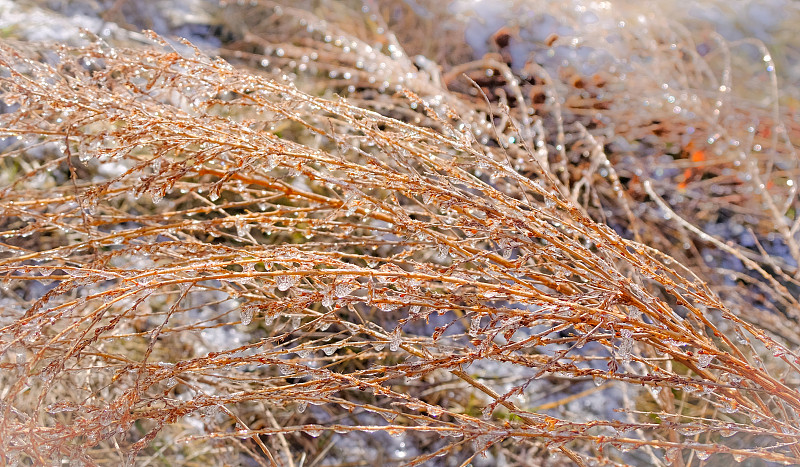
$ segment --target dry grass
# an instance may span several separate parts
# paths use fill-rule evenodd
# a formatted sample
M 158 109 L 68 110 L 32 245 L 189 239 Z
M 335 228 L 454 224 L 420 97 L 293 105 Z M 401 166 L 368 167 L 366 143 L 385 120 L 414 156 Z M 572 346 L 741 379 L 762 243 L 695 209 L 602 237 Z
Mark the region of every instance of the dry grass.
M 443 40 L 440 47 L 396 41 L 391 28 L 407 31 L 414 12 L 400 8 L 388 17 L 335 10 L 324 23 L 310 12 L 263 4 L 225 13 L 233 38 L 219 59 L 151 35 L 152 45 L 110 45 L 92 36 L 81 46 L 31 44 L 5 39 L 0 46 L 0 134 L 8 138 L 0 155 L 0 275 L 1 459 L 9 464 L 77 463 L 319 465 L 462 465 L 484 462 L 515 464 L 693 464 L 735 461 L 800 463 L 798 319 L 797 170 L 793 128 L 784 123 L 775 89 L 766 109 L 718 87 L 728 43 L 701 57 L 692 37 L 671 24 L 654 24 L 650 75 L 551 76 L 535 64 L 508 66 L 500 39 L 495 54 L 465 65 L 466 50 Z M 754 240 L 748 248 L 695 227 L 737 225 Z M 418 69 L 403 49 L 452 59 L 444 70 Z M 673 76 L 687 85 L 668 100 L 659 84 Z M 586 414 L 574 413 L 582 399 L 603 405 Z M 648 96 L 660 105 L 640 106 Z

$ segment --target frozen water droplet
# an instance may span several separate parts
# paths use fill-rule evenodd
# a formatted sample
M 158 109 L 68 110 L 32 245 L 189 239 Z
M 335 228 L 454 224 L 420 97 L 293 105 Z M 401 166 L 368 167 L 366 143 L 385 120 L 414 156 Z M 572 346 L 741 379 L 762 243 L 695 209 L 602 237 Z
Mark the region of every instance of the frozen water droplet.
M 277 288 L 281 291 L 287 291 L 296 284 L 299 280 L 299 276 L 291 275 L 280 275 L 276 279 Z
M 275 320 L 276 319 L 276 315 L 267 313 L 264 318 L 264 322 L 265 326 L 270 326 Z
M 513 246 L 511 242 L 507 239 L 504 238 L 499 241 L 499 246 L 501 247 L 502 253 L 503 258 L 508 259 L 510 258 L 512 254 Z
M 245 326 L 251 324 L 254 314 L 254 307 L 248 305 L 241 307 L 240 312 L 241 320 L 241 324 Z
M 65 403 L 57 403 L 51 404 L 46 407 L 46 411 L 52 414 L 64 412 L 69 412 L 77 410 L 78 407 L 74 406 L 69 403 Z
M 447 259 L 450 255 L 450 247 L 446 244 L 442 243 L 437 246 L 437 259 L 442 260 L 443 260 Z
M 396 327 L 390 335 L 390 343 L 389 347 L 390 351 L 396 351 L 400 348 L 401 340 L 401 331 L 400 327 Z
M 249 224 L 247 224 L 245 220 L 241 219 L 237 219 L 235 223 L 238 238 L 239 237 L 245 237 L 249 232 L 250 228 Z
M 380 310 L 387 312 L 393 311 L 399 308 L 400 308 L 401 305 L 396 303 L 388 302 L 384 302 L 377 305 Z
M 321 304 L 325 307 L 329 309 L 333 308 L 334 302 L 334 298 L 332 293 L 331 292 L 330 288 L 326 288 L 323 292 L 323 297 L 321 301 Z
M 700 425 L 688 424 L 690 425 L 685 425 L 677 427 L 677 431 L 685 436 L 693 436 L 697 434 L 701 433 L 705 431 L 705 427 Z
M 218 183 L 214 185 L 213 185 L 209 191 L 209 198 L 211 201 L 215 201 L 219 199 L 222 186 L 222 185 Z
M 478 313 L 476 315 L 472 317 L 471 322 L 470 320 L 469 334 L 471 337 L 475 337 L 478 335 L 480 328 L 481 317 Z
M 337 284 L 334 290 L 334 295 L 338 298 L 343 298 L 350 294 L 354 290 L 358 288 L 357 284 L 350 282 L 346 282 Z
M 681 449 L 677 447 L 669 447 L 665 452 L 665 460 L 667 464 L 673 464 L 681 453 Z
M 738 412 L 738 402 L 732 399 L 723 399 L 722 402 L 722 411 L 729 414 Z
M 703 354 L 699 354 L 698 357 L 698 367 L 700 368 L 704 368 L 708 367 L 711 362 L 714 358 L 714 356 L 713 355 Z
M 701 460 L 706 460 L 711 456 L 712 452 L 711 450 L 699 449 L 694 451 L 697 457 Z
M 444 412 L 444 411 L 445 410 L 440 407 L 436 406 L 431 406 L 427 407 L 427 412 L 429 416 L 433 417 L 437 417 L 441 416 Z
M 626 364 L 630 362 L 632 358 L 633 341 L 632 337 L 633 335 L 633 331 L 629 329 L 624 329 L 620 331 L 622 342 L 619 347 L 619 351 L 623 361 Z

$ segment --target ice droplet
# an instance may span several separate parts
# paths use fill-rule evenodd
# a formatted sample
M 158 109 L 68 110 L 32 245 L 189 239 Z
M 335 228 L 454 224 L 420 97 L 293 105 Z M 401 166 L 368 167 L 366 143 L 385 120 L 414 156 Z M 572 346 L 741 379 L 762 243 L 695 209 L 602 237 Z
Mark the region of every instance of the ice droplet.
M 241 307 L 240 311 L 241 319 L 241 324 L 245 326 L 251 324 L 254 314 L 254 307 L 248 305 Z
M 667 449 L 664 455 L 664 460 L 668 463 L 666 464 L 671 464 L 675 462 L 681 454 L 681 449 L 677 447 L 672 447 Z
M 333 307 L 334 303 L 334 299 L 333 295 L 330 290 L 330 288 L 327 288 L 327 289 L 323 291 L 323 296 L 321 302 L 322 306 L 326 307 L 326 308 L 330 309 Z
M 450 255 L 450 247 L 446 244 L 443 243 L 438 245 L 437 250 L 437 259 L 442 260 L 443 260 L 447 259 Z
M 722 402 L 722 411 L 729 414 L 738 412 L 738 402 L 732 399 L 723 399 Z
M 713 355 L 703 354 L 699 354 L 698 359 L 698 367 L 700 368 L 704 368 L 708 367 L 711 362 L 714 358 L 714 356 Z
M 250 229 L 250 225 L 246 223 L 246 221 L 242 219 L 237 219 L 235 223 L 238 238 L 239 237 L 244 237 L 248 234 Z
M 444 412 L 444 411 L 445 410 L 440 407 L 436 406 L 431 406 L 427 407 L 427 412 L 429 416 L 433 417 L 437 417 L 441 416 Z
M 691 425 L 686 425 L 678 427 L 677 431 L 686 436 L 693 436 L 700 433 L 706 431 L 705 427 L 699 425 L 689 424 Z
M 46 407 L 46 412 L 53 414 L 63 412 L 71 412 L 77 410 L 78 407 L 73 405 L 69 403 L 65 403 L 57 403 L 51 404 Z
M 711 450 L 699 449 L 694 451 L 697 457 L 701 460 L 706 460 L 711 456 L 712 452 Z
M 291 275 L 281 275 L 276 278 L 277 288 L 281 291 L 287 291 L 296 284 L 299 280 L 299 276 Z
M 666 450 L 665 455 L 665 460 L 667 464 L 673 464 L 681 454 L 681 449 L 677 447 L 671 447 Z
M 390 335 L 390 343 L 389 347 L 390 351 L 396 351 L 400 348 L 401 340 L 401 331 L 400 327 L 396 327 Z
M 213 185 L 209 191 L 209 198 L 212 202 L 217 200 L 220 198 L 220 194 L 222 186 L 220 183 L 216 183 L 218 184 Z
M 620 331 L 622 341 L 619 347 L 619 352 L 621 356 L 624 363 L 628 363 L 632 360 L 633 341 L 632 337 L 633 335 L 633 331 L 629 329 L 624 329 Z
M 334 295 L 338 298 L 343 298 L 350 294 L 354 290 L 358 288 L 357 284 L 350 282 L 344 282 L 336 285 L 334 291 Z
M 481 317 L 478 313 L 478 315 L 473 316 L 470 322 L 469 333 L 470 337 L 475 337 L 478 335 L 480 328 Z
M 387 312 L 393 311 L 399 308 L 400 308 L 401 305 L 397 303 L 388 302 L 384 302 L 377 305 L 380 310 Z
M 264 322 L 265 326 L 270 326 L 275 321 L 276 317 L 276 315 L 272 314 L 266 314 L 264 318 Z
M 504 238 L 500 240 L 499 245 L 500 246 L 502 251 L 502 255 L 504 259 L 508 259 L 511 257 L 513 248 L 513 244 L 507 239 Z

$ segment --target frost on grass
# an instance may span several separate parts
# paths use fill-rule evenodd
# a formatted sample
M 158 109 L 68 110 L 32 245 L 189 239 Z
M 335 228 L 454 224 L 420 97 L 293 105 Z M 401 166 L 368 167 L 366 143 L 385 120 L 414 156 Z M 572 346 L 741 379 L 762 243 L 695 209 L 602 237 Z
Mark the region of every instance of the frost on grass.
M 91 36 L 78 46 L 0 42 L 1 133 L 0 266 L 2 277 L 0 452 L 11 463 L 143 461 L 162 455 L 174 460 L 290 465 L 305 457 L 334 464 L 385 459 L 393 464 L 496 462 L 555 456 L 562 463 L 616 462 L 625 464 L 717 457 L 798 463 L 797 259 L 794 134 L 776 105 L 765 110 L 728 97 L 724 40 L 702 54 L 685 32 L 649 16 L 652 61 L 620 74 L 561 69 L 546 61 L 519 64 L 506 48 L 522 37 L 503 30 L 491 38 L 489 55 L 440 71 L 419 53 L 438 53 L 389 33 L 420 13 L 402 10 L 386 22 L 378 11 L 360 10 L 365 28 L 281 6 L 254 3 L 244 16 L 226 18 L 246 31 L 217 58 L 149 33 L 150 45 L 110 44 Z M 711 234 L 700 227 L 726 225 L 712 206 L 741 222 L 753 242 L 738 246 L 723 227 Z M 629 56 L 644 56 L 632 31 L 620 29 Z M 545 47 L 576 43 L 562 36 L 546 38 Z M 698 79 L 681 88 L 687 62 Z M 346 453 L 335 441 L 348 439 L 358 448 Z M 688 93 L 716 79 L 722 77 L 707 93 Z M 633 78 L 657 65 L 663 73 Z M 597 10 L 598 22 L 612 13 Z

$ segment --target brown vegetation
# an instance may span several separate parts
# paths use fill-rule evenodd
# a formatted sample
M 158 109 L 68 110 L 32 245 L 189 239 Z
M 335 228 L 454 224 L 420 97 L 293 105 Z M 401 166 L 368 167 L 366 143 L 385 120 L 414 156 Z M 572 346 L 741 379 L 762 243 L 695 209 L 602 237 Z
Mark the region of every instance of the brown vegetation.
M 800 463 L 798 330 L 797 159 L 776 99 L 766 110 L 713 84 L 726 44 L 701 57 L 689 35 L 655 27 L 652 67 L 664 71 L 655 78 L 564 72 L 553 77 L 533 61 L 521 67 L 502 54 L 517 32 L 503 29 L 493 52 L 477 62 L 443 63 L 445 70 L 413 63 L 414 52 L 456 60 L 469 54 L 398 41 L 390 32 L 415 16 L 404 8 L 385 19 L 368 11 L 356 22 L 348 9 L 324 23 L 309 12 L 262 4 L 237 17 L 232 5 L 224 20 L 241 26 L 218 58 L 150 34 L 151 45 L 114 44 L 88 34 L 83 46 L 30 44 L 7 39 L 0 42 L 0 135 L 7 137 L 0 155 L 0 277 L 0 460 L 40 466 L 64 459 L 91 465 L 118 462 L 169 464 L 348 465 L 352 463 L 466 465 L 488 455 L 514 466 L 541 463 L 684 464 L 751 459 L 790 464 Z M 658 83 L 678 74 L 688 85 L 674 93 L 691 116 L 665 105 L 642 108 L 640 99 L 663 94 Z M 704 232 L 697 225 L 738 225 L 749 246 Z M 581 399 L 607 405 L 576 415 Z M 767 241 L 782 245 L 786 255 L 770 253 Z

